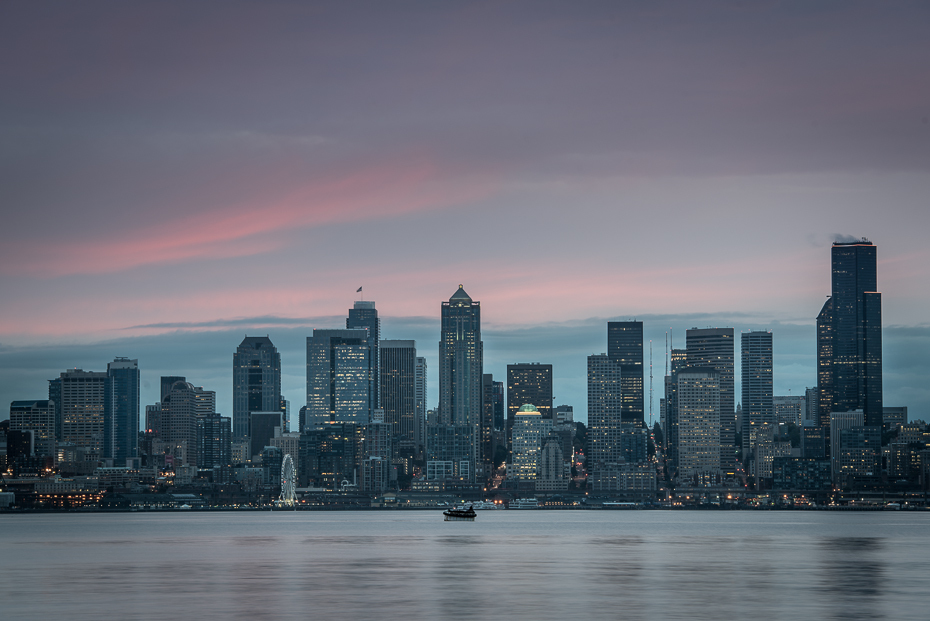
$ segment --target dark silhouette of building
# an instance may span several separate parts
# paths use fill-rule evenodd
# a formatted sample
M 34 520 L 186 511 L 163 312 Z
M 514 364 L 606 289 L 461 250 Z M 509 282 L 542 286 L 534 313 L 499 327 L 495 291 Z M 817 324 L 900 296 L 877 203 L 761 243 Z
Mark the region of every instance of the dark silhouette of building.
M 773 342 L 772 333 L 768 331 L 752 331 L 741 335 L 741 349 L 742 435 L 743 455 L 748 456 L 751 449 L 755 429 L 764 424 L 774 425 L 777 423 L 775 413 L 773 387 Z
M 384 411 L 384 422 L 390 425 L 392 438 L 396 449 L 416 450 L 418 434 L 416 403 L 416 345 L 414 340 L 385 340 L 380 342 L 381 406 Z M 389 460 L 392 456 L 382 456 Z
M 231 419 L 216 413 L 210 413 L 198 418 L 198 434 L 200 445 L 200 451 L 199 467 L 209 469 L 231 465 Z
M 240 440 L 249 436 L 249 413 L 255 411 L 268 412 L 281 409 L 281 363 L 279 353 L 268 337 L 250 337 L 246 336 L 237 348 L 233 358 L 233 405 L 232 430 L 234 438 Z
M 283 417 L 279 410 L 269 412 L 250 412 L 250 456 L 254 457 L 260 455 L 265 447 L 270 445 L 271 439 L 275 437 L 275 428 L 279 428 L 283 432 Z
M 863 239 L 852 243 L 835 242 L 832 247 L 833 399 L 833 411 L 848 411 L 862 409 L 866 426 L 881 427 L 883 418 L 881 295 L 877 289 L 876 246 Z
M 108 385 L 106 395 L 104 426 L 104 457 L 111 458 L 115 466 L 124 466 L 127 459 L 138 457 L 138 441 L 140 414 L 140 373 L 137 360 L 131 360 L 127 358 L 117 358 L 107 366 Z
M 472 300 L 460 284 L 458 290 L 441 307 L 441 338 L 439 346 L 439 424 L 469 428 L 471 435 L 468 441 L 471 448 L 470 467 L 468 477 L 473 482 L 479 474 L 476 470 L 481 463 L 478 454 L 482 408 L 483 346 L 481 338 L 480 302 Z
M 490 473 L 497 448 L 495 441 L 495 431 L 501 430 L 503 422 L 504 399 L 503 382 L 494 382 L 492 374 L 483 374 L 482 384 L 483 400 L 481 424 L 480 450 L 481 460 L 485 464 L 486 472 Z
M 643 323 L 639 321 L 619 321 L 617 322 L 608 322 L 608 356 L 620 365 L 621 375 L 622 410 L 621 414 L 623 423 L 642 423 L 644 419 L 644 408 Z

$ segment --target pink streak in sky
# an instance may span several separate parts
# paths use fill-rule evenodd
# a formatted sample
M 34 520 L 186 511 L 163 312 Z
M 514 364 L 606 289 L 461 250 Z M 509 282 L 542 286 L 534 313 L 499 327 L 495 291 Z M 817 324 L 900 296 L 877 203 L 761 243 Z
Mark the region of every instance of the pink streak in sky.
M 42 252 L 34 252 L 36 241 L 13 241 L 0 248 L 0 274 L 47 277 L 86 273 L 111 273 L 146 265 L 172 263 L 193 259 L 212 259 L 259 254 L 279 248 L 283 242 L 271 234 L 327 224 L 386 218 L 422 210 L 443 207 L 486 195 L 491 190 L 486 184 L 470 184 L 467 188 L 451 186 L 437 165 L 424 159 L 379 165 L 352 172 L 335 179 L 308 183 L 273 198 L 267 203 L 246 203 L 219 208 L 182 218 L 175 218 L 153 227 L 108 232 L 100 238 L 58 242 L 44 246 Z

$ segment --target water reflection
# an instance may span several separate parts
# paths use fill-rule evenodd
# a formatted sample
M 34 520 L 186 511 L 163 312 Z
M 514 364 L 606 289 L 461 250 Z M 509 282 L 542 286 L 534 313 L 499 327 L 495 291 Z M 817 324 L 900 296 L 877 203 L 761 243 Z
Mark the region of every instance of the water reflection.
M 73 521 L 35 516 L 2 520 L 0 531 L 0 594 L 4 619 L 44 619 L 60 616 L 75 619 L 162 619 L 175 616 L 233 619 L 345 618 L 468 619 L 496 617 L 550 619 L 601 618 L 645 619 L 796 618 L 926 618 L 921 595 L 930 565 L 930 535 L 924 515 L 897 516 L 892 527 L 878 517 L 824 514 L 665 514 L 657 512 L 539 512 L 482 514 L 477 523 L 444 523 L 430 515 L 412 512 L 386 521 L 380 513 L 347 513 L 334 520 L 332 515 L 208 515 L 127 520 L 119 515 L 83 516 Z M 874 532 L 895 533 L 884 538 L 870 536 Z
M 821 556 L 820 569 L 820 589 L 827 601 L 831 619 L 869 619 L 884 618 L 881 601 L 885 586 L 884 537 L 831 537 L 823 540 L 818 547 Z

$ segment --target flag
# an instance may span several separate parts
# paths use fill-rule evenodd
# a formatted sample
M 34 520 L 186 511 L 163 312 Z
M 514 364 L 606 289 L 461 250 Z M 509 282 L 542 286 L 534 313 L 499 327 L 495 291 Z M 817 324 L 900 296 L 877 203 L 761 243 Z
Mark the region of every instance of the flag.
M 362 287 L 359 287 L 357 290 L 357 292 L 362 292 Z

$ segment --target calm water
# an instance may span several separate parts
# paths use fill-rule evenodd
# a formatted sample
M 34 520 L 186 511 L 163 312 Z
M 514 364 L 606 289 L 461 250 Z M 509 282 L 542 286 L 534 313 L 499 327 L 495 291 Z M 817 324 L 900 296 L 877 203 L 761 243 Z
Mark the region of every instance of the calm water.
M 579 511 L 483 511 L 475 523 L 444 523 L 439 512 L 198 513 L 0 516 L 0 619 L 246 619 L 337 618 L 363 619 L 608 618 L 637 619 L 926 619 L 930 618 L 930 513 Z

